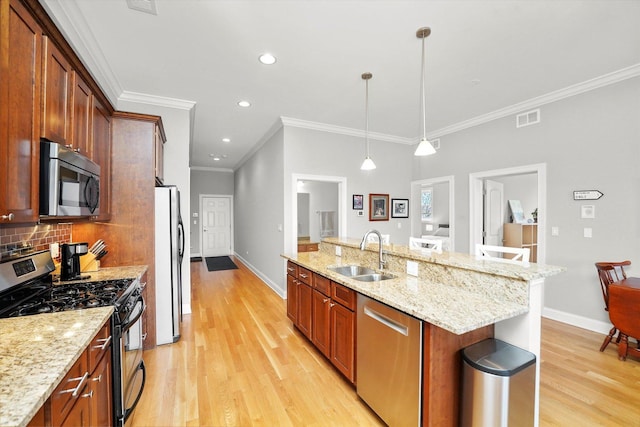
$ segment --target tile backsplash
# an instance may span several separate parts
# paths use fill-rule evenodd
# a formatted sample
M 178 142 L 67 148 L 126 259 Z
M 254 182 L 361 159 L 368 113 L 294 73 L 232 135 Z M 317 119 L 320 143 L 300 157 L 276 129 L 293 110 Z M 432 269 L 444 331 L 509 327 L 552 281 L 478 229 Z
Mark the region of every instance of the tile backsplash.
M 21 250 L 21 249 L 31 247 L 36 250 L 42 250 L 49 249 L 50 243 L 67 243 L 71 242 L 72 234 L 72 224 L 41 224 L 37 225 L 20 227 L 0 227 L 0 259 L 6 256 Z

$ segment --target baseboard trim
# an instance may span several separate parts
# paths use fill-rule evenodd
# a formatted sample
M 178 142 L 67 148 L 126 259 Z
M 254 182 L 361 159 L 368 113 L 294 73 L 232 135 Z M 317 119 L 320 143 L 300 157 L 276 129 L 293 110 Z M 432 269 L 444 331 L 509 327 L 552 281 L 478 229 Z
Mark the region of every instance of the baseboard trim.
M 244 264 L 261 280 L 278 295 L 283 299 L 287 298 L 286 297 L 285 291 L 279 287 L 276 283 L 271 280 L 258 269 L 238 254 L 238 253 L 234 252 L 234 256 L 240 260 Z
M 584 329 L 607 335 L 612 327 L 611 323 L 600 321 L 577 315 L 545 307 L 543 309 L 542 316 L 544 317 Z

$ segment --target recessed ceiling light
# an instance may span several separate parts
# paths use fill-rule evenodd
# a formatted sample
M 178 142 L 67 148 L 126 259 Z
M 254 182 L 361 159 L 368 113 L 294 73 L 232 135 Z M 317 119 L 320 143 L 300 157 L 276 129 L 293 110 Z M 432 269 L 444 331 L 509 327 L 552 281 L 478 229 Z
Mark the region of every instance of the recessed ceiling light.
M 275 64 L 277 60 L 272 54 L 268 53 L 263 53 L 265 54 L 260 55 L 259 60 L 262 64 L 269 65 Z
M 226 143 L 227 143 L 231 142 L 230 138 L 223 138 L 222 141 Z
M 247 101 L 240 101 L 236 104 L 241 107 L 246 108 L 251 106 L 251 103 Z

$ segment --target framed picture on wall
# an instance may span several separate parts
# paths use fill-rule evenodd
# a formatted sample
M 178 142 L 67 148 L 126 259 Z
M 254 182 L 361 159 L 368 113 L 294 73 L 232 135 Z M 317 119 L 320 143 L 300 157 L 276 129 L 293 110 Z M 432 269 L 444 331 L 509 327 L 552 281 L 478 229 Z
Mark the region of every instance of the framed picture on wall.
M 354 194 L 353 197 L 353 210 L 363 210 L 363 195 Z
M 391 204 L 391 218 L 409 218 L 409 199 L 392 199 Z
M 369 194 L 369 221 L 389 221 L 389 194 Z

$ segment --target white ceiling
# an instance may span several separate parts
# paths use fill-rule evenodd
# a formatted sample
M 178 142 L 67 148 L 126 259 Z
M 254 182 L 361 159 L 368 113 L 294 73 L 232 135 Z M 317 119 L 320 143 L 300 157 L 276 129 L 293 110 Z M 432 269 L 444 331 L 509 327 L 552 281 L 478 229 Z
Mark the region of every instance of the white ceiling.
M 369 85 L 370 132 L 383 134 L 382 140 L 414 143 L 420 132 L 419 98 L 421 41 L 414 35 L 419 27 L 430 26 L 433 32 L 426 42 L 427 74 L 427 134 L 438 137 L 461 123 L 475 123 L 570 94 L 574 84 L 584 88 L 640 74 L 640 0 L 419 1 L 273 0 L 156 0 L 157 16 L 129 9 L 125 0 L 40 0 L 59 26 L 116 107 L 118 98 L 157 97 L 150 100 L 186 108 L 195 103 L 195 115 L 191 151 L 191 166 L 228 169 L 235 169 L 282 116 L 295 119 L 298 125 L 343 127 L 360 132 L 364 127 L 364 72 L 374 73 Z M 259 64 L 258 54 L 269 51 L 279 59 L 273 66 Z M 254 104 L 245 110 L 235 104 L 243 98 Z M 227 155 L 217 163 L 208 155 Z M 221 142 L 227 136 L 231 143 Z

